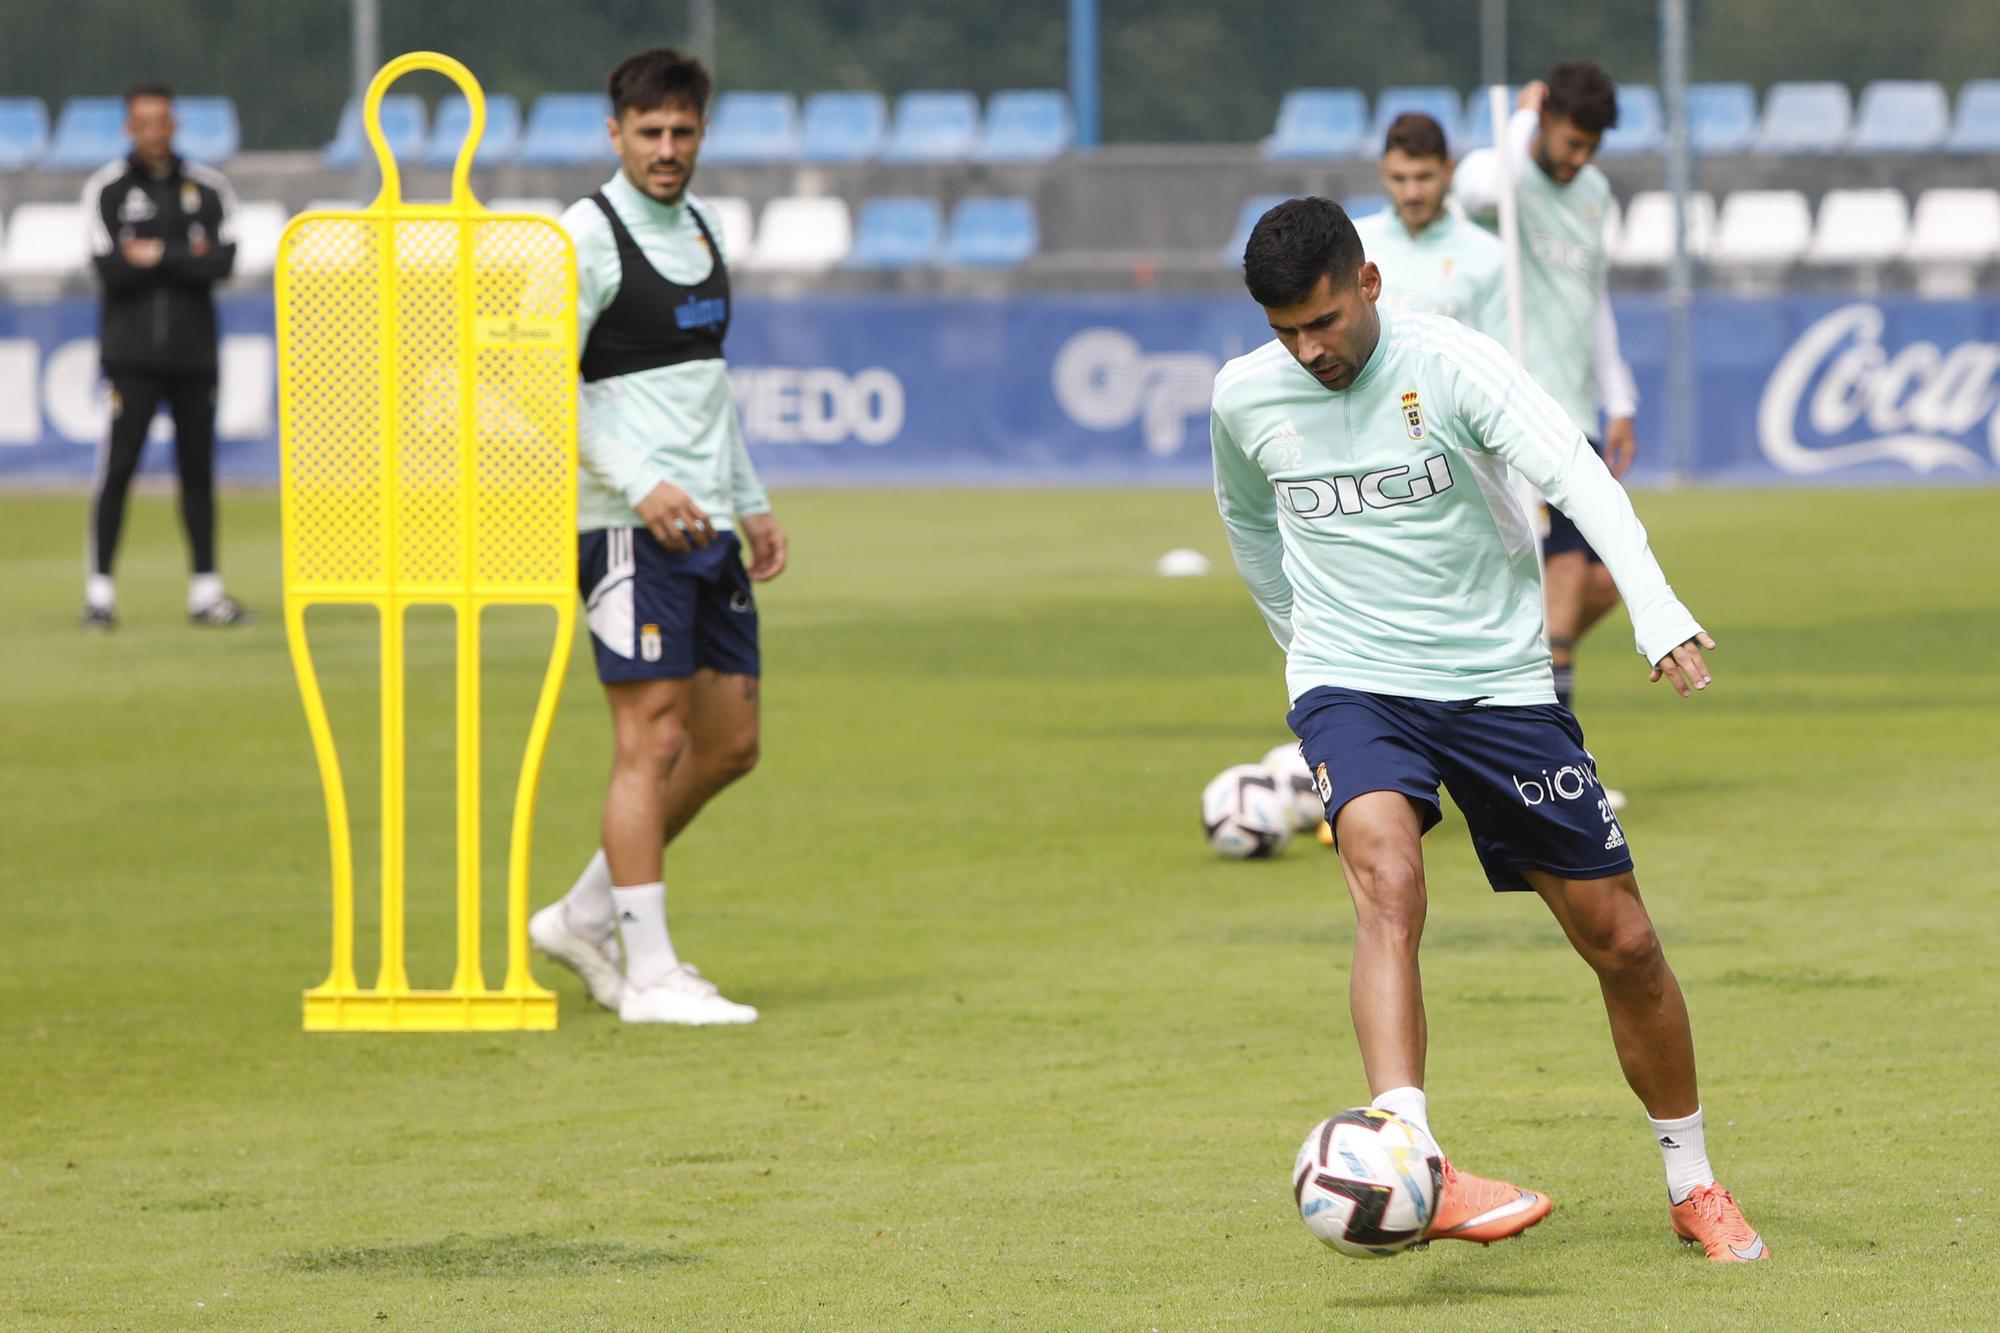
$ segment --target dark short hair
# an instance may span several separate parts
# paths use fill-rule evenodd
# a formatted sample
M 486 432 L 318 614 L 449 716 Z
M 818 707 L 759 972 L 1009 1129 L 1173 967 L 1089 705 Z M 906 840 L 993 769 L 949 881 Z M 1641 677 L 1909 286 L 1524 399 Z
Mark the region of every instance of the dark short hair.
M 712 87 L 711 77 L 699 61 L 670 48 L 659 47 L 628 56 L 612 69 L 606 83 L 614 117 L 621 117 L 628 110 L 647 112 L 672 104 L 688 105 L 698 114 L 705 114 Z
M 125 94 L 124 101 L 128 108 L 134 101 L 144 98 L 159 98 L 171 101 L 175 95 L 172 90 L 165 82 L 153 81 L 141 81 L 130 85 Z
M 1295 304 L 1313 292 L 1323 274 L 1331 276 L 1337 285 L 1354 282 L 1366 257 L 1358 234 L 1341 205 L 1318 196 L 1286 200 L 1264 213 L 1253 229 L 1244 253 L 1244 279 L 1251 296 L 1262 306 L 1275 308 Z
M 1414 111 L 1400 114 L 1388 127 L 1383 146 L 1384 154 L 1392 150 L 1399 150 L 1413 157 L 1448 160 L 1447 141 L 1442 127 L 1432 116 Z
M 1618 110 L 1615 86 L 1604 70 L 1590 60 L 1561 62 L 1551 70 L 1546 80 L 1549 89 L 1544 109 L 1551 114 L 1567 120 L 1586 133 L 1601 134 L 1618 123 Z

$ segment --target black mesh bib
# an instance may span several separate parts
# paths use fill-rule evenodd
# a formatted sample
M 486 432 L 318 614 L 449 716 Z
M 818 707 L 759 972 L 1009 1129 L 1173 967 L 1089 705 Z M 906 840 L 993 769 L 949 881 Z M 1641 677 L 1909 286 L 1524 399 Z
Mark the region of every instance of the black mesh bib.
M 730 312 L 730 291 L 727 270 L 711 233 L 692 204 L 686 204 L 713 259 L 711 270 L 701 281 L 689 287 L 668 280 L 652 266 L 601 190 L 589 196 L 608 220 L 614 235 L 622 273 L 618 293 L 594 324 L 580 359 L 581 378 L 589 382 L 692 361 L 721 358 Z

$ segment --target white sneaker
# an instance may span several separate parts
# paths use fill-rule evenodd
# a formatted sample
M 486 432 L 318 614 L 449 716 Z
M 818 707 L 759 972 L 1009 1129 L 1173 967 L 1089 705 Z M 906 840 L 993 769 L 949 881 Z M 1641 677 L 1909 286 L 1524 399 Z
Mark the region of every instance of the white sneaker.
M 1605 787 L 1603 790 L 1605 799 L 1610 809 L 1613 814 L 1621 813 L 1626 809 L 1628 802 L 1626 794 L 1622 790 Z
M 568 924 L 563 900 L 558 901 L 532 914 L 529 924 L 530 941 L 541 953 L 573 971 L 582 979 L 593 999 L 606 1010 L 618 1011 L 626 991 L 615 934 L 601 945 L 574 931 Z
M 627 1022 L 651 1022 L 690 1025 L 747 1024 L 759 1018 L 755 1007 L 735 1003 L 721 996 L 715 984 L 704 979 L 693 965 L 682 962 L 657 983 L 644 989 L 628 986 L 618 1010 L 621 1020 Z

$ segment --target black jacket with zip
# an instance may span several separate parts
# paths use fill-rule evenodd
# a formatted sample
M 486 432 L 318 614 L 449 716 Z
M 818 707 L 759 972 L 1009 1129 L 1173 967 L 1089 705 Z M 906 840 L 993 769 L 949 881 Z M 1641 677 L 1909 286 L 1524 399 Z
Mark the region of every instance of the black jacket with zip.
M 103 290 L 100 347 L 104 373 L 215 374 L 219 341 L 212 286 L 230 275 L 235 259 L 233 191 L 220 172 L 176 157 L 157 175 L 130 156 L 109 164 L 90 177 L 83 195 L 84 222 L 90 233 L 92 261 Z M 158 264 L 139 267 L 125 258 L 121 245 L 134 239 L 157 240 L 165 246 Z

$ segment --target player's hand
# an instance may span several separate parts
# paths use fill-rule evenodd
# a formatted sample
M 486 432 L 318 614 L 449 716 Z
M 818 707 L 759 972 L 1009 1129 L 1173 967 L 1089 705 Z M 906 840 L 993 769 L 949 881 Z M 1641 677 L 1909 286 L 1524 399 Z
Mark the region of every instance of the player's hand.
M 1523 86 L 1517 95 L 1516 108 L 1522 110 L 1540 111 L 1548 93 L 1548 86 L 1544 81 L 1536 80 Z
M 1621 479 L 1631 468 L 1636 456 L 1637 444 L 1633 418 L 1611 418 L 1607 423 L 1604 445 L 1604 460 L 1614 479 Z
M 138 268 L 149 268 L 158 264 L 163 256 L 165 248 L 163 240 L 155 238 L 132 238 L 123 242 L 120 249 L 127 262 Z
M 746 573 L 753 582 L 764 582 L 773 579 L 786 569 L 788 558 L 788 537 L 772 515 L 767 512 L 743 517 L 738 521 L 753 557 Z
M 714 529 L 706 512 L 685 492 L 663 481 L 635 506 L 636 511 L 656 538 L 669 550 L 683 553 L 693 549 L 706 548 L 714 538 Z
M 1654 666 L 1649 677 L 1649 682 L 1658 682 L 1664 675 L 1682 698 L 1689 697 L 1691 690 L 1705 689 L 1711 682 L 1711 676 L 1703 656 L 1703 650 L 1713 651 L 1716 645 L 1712 638 L 1704 632 L 1681 644 Z

